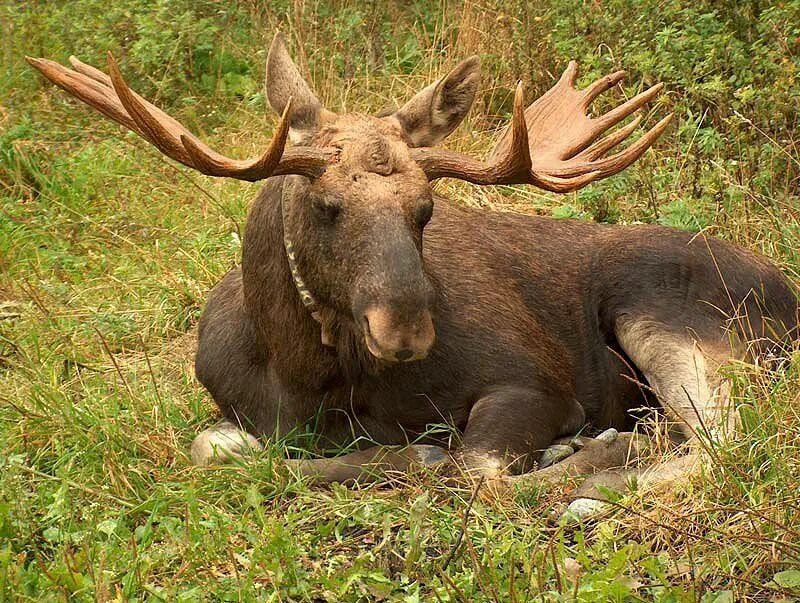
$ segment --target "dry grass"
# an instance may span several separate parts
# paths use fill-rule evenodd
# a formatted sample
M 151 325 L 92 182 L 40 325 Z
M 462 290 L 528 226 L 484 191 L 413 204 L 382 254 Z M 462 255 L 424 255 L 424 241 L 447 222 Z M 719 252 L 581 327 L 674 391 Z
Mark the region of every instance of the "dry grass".
M 161 158 L 145 144 L 90 114 L 32 76 L 22 62 L 23 52 L 64 58 L 73 49 L 96 61 L 106 49 L 120 50 L 126 75 L 220 148 L 243 157 L 263 148 L 274 124 L 258 88 L 270 33 L 280 26 L 288 35 L 296 57 L 331 109 L 373 111 L 401 102 L 463 56 L 481 53 L 485 75 L 476 109 L 447 144 L 479 156 L 489 151 L 508 113 L 513 85 L 522 78 L 530 98 L 549 87 L 569 57 L 579 58 L 588 79 L 623 66 L 632 71 L 625 86 L 609 94 L 618 100 L 664 78 L 670 90 L 651 110 L 653 119 L 673 109 L 679 116 L 673 129 L 627 173 L 563 198 L 524 188 L 479 189 L 462 183 L 441 182 L 437 190 L 461 203 L 498 210 L 624 222 L 659 222 L 711 232 L 767 254 L 797 281 L 800 267 L 797 134 L 785 109 L 797 60 L 792 2 L 761 11 L 651 3 L 652 36 L 646 10 L 625 4 L 488 2 L 430 3 L 281 2 L 128 3 L 124 8 L 83 0 L 70 4 L 0 2 L 3 65 L 0 69 L 0 468 L 0 600 L 209 600 L 676 601 L 791 600 L 800 544 L 800 356 L 780 368 L 730 367 L 741 425 L 733 439 L 716 449 L 703 474 L 686 486 L 658 497 L 626 496 L 604 520 L 580 527 L 553 524 L 547 514 L 562 502 L 571 485 L 540 492 L 530 489 L 502 497 L 478 496 L 470 508 L 471 490 L 454 488 L 433 474 L 398 478 L 393 487 L 311 489 L 281 467 L 285 443 L 275 443 L 251 466 L 208 469 L 191 467 L 186 454 L 193 435 L 215 420 L 216 410 L 191 373 L 192 330 L 211 286 L 239 259 L 244 220 L 255 186 L 201 178 Z M 732 49 L 720 65 L 745 83 L 717 94 L 706 76 L 681 72 L 721 48 Z M 776 35 L 729 33 L 759 22 Z M 735 51 L 749 34 L 753 45 Z M 714 9 L 723 27 L 706 17 Z M 463 543 L 453 551 L 463 524 Z M 198 51 L 209 38 L 212 50 Z

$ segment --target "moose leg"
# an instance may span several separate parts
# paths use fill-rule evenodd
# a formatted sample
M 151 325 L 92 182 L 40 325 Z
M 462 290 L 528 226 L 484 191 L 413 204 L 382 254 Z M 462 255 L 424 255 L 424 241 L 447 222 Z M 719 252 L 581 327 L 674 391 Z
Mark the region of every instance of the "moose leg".
M 509 485 L 530 486 L 551 486 L 569 479 L 582 479 L 588 476 L 607 474 L 614 470 L 634 464 L 649 451 L 649 440 L 640 434 L 629 432 L 618 433 L 616 429 L 608 429 L 594 438 L 578 437 L 560 439 L 557 447 L 567 446 L 574 451 L 563 460 L 528 473 L 504 478 Z
M 716 435 L 729 433 L 732 428 L 732 417 L 728 403 L 727 385 L 717 374 L 718 365 L 732 357 L 730 347 L 722 341 L 712 344 L 707 342 L 699 343 L 686 335 L 677 333 L 666 324 L 647 318 L 629 317 L 618 322 L 616 329 L 617 339 L 625 352 L 642 372 L 664 408 L 671 430 L 686 447 L 685 455 L 649 466 L 632 470 L 601 473 L 586 481 L 575 493 L 576 500 L 572 502 L 569 509 L 573 515 L 584 516 L 599 510 L 603 504 L 596 499 L 603 497 L 600 487 L 622 489 L 634 479 L 640 489 L 651 490 L 661 489 L 687 476 L 699 467 L 702 438 L 714 439 Z
M 310 412 L 297 410 L 300 406 L 283 387 L 271 368 L 269 350 L 259 342 L 252 322 L 244 307 L 241 268 L 234 268 L 214 287 L 200 321 L 197 353 L 195 359 L 195 372 L 197 378 L 211 395 L 227 422 L 237 429 L 245 429 L 254 436 L 284 435 L 310 418 L 302 412 L 313 414 L 313 408 Z M 231 431 L 226 426 L 223 431 Z
M 196 436 L 191 445 L 191 457 L 194 464 L 200 466 L 206 466 L 214 464 L 223 464 L 242 460 L 246 454 L 261 451 L 262 447 L 256 438 L 244 430 L 229 421 L 225 420 L 213 427 L 205 430 Z
M 496 479 L 507 472 L 518 473 L 530 470 L 556 438 L 576 433 L 584 424 L 584 411 L 577 401 L 548 396 L 531 389 L 508 386 L 493 388 L 478 400 L 471 410 L 465 431 L 460 459 L 469 475 Z
M 410 445 L 405 447 L 393 446 L 376 446 L 332 458 L 308 459 L 289 459 L 285 461 L 291 471 L 315 484 L 322 484 L 334 482 L 357 483 L 369 483 L 385 479 L 393 473 L 404 474 L 416 468 L 433 467 L 449 461 L 450 457 L 446 451 L 438 446 L 426 445 Z

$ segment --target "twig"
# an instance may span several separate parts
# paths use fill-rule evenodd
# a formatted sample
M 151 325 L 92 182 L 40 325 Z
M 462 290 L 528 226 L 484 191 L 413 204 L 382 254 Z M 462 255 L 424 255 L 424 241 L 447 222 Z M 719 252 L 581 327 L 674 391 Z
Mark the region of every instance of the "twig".
M 134 399 L 134 395 L 127 380 L 121 370 L 105 338 L 99 329 L 92 325 L 92 328 L 100 339 L 103 347 L 111 360 L 116 371 L 129 395 L 130 399 Z
M 443 568 L 439 568 L 438 572 L 440 576 L 453 590 L 458 600 L 464 603 L 468 603 L 469 600 L 463 592 L 453 580 L 446 573 Z
M 444 572 L 447 568 L 457 552 L 461 544 L 466 531 L 469 517 L 472 507 L 476 499 L 480 489 L 485 480 L 485 476 L 481 476 L 469 500 L 463 516 L 461 527 L 447 557 L 442 565 L 442 572 Z

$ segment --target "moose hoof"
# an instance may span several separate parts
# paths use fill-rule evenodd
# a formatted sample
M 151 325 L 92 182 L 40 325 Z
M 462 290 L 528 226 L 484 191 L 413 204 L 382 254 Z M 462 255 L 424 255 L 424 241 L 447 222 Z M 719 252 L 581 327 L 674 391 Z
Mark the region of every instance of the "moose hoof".
M 191 457 L 194 464 L 198 466 L 208 466 L 214 464 L 223 464 L 242 460 L 245 455 L 262 450 L 262 446 L 255 437 L 226 420 L 217 425 L 200 433 L 194 440 L 191 446 Z
M 546 449 L 542 454 L 538 464 L 538 469 L 543 469 L 559 463 L 584 448 L 586 444 L 584 440 L 578 436 L 560 439 Z M 594 442 L 598 442 L 608 446 L 615 443 L 620 435 L 616 429 L 611 428 L 604 431 L 594 438 Z
M 595 440 L 602 442 L 606 444 L 611 444 L 615 442 L 619 436 L 619 432 L 613 428 L 609 428 L 601 433 L 595 437 Z
M 561 518 L 568 523 L 580 522 L 591 519 L 611 509 L 613 505 L 609 501 L 633 491 L 637 489 L 637 481 L 638 469 L 626 470 L 613 469 L 600 472 L 587 478 L 573 493 L 573 499 L 561 514 Z
M 541 469 L 548 467 L 565 459 L 575 453 L 576 451 L 571 445 L 563 444 L 554 444 L 545 449 L 540 458 L 538 466 Z
M 418 463 L 422 466 L 436 466 L 450 461 L 451 459 L 448 453 L 442 447 L 431 445 L 414 445 L 413 449 L 416 454 Z

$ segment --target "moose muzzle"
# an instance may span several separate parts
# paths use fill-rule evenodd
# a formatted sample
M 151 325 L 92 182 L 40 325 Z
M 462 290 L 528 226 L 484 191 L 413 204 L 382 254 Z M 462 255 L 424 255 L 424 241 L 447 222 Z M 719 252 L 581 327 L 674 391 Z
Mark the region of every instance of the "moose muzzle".
M 404 316 L 387 306 L 373 306 L 362 312 L 361 325 L 366 344 L 371 354 L 383 360 L 391 362 L 408 362 L 418 360 L 426 357 L 435 340 L 435 331 L 431 315 L 428 310 L 423 310 L 410 317 Z

